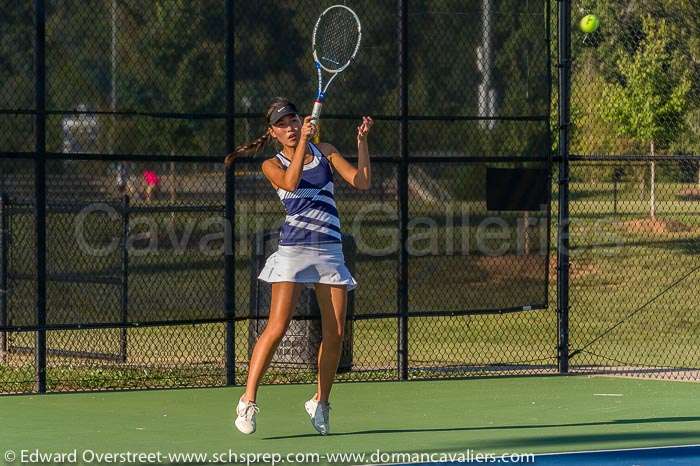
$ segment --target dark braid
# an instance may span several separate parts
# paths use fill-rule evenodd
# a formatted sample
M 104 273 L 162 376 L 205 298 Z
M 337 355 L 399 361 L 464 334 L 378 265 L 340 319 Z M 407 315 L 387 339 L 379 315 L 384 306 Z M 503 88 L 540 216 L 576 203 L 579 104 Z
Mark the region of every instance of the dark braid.
M 265 147 L 272 138 L 268 129 L 262 136 L 251 142 L 240 145 L 235 148 L 234 151 L 227 155 L 224 162 L 226 166 L 230 166 L 235 160 L 239 156 L 250 154 L 256 154 Z M 269 129 L 270 116 L 275 109 L 282 107 L 291 103 L 288 98 L 280 97 L 275 97 L 266 112 L 266 122 Z
M 227 155 L 224 162 L 226 166 L 230 166 L 238 156 L 252 153 L 254 155 L 258 153 L 261 149 L 265 147 L 271 138 L 270 132 L 265 132 L 265 134 L 253 141 L 248 143 L 237 146 L 234 151 Z

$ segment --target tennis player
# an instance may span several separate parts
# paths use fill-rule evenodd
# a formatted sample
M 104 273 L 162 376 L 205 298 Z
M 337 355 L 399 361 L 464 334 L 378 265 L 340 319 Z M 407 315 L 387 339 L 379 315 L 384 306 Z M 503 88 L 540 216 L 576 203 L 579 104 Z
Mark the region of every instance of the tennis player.
M 286 210 L 286 220 L 281 228 L 278 250 L 267 258 L 266 263 L 258 278 L 272 284 L 271 306 L 267 326 L 255 345 L 250 361 L 246 390 L 237 404 L 235 426 L 244 434 L 255 433 L 257 408 L 256 397 L 258 386 L 289 324 L 304 286 L 314 287 L 322 318 L 322 339 L 318 356 L 318 380 L 316 393 L 304 405 L 315 429 L 324 436 L 329 433 L 329 396 L 339 362 L 346 314 L 347 292 L 357 287 L 357 283 L 345 264 L 342 248 L 342 234 L 334 197 L 333 171 L 337 171 L 343 179 L 356 189 L 365 190 L 370 187 L 371 175 L 367 137 L 374 120 L 366 116 L 357 128 L 358 166 L 354 167 L 329 143 L 313 144 L 310 140 L 316 131 L 309 116 L 302 121 L 293 103 L 283 98 L 276 98 L 266 112 L 267 128 L 265 134 L 253 142 L 238 147 L 226 160 L 227 165 L 232 163 L 236 156 L 263 148 L 272 139 L 282 148 L 277 154 L 262 163 L 263 172 L 276 191 Z

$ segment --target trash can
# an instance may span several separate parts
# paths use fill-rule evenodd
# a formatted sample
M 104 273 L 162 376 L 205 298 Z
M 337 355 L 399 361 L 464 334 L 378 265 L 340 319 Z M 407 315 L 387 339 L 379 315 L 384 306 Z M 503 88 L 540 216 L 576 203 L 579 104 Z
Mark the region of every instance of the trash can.
M 321 315 L 314 289 L 304 286 L 298 304 L 288 328 L 271 362 L 270 367 L 317 369 L 317 356 L 322 337 Z M 277 250 L 279 238 L 279 230 L 263 230 L 254 235 L 252 247 L 254 267 L 251 267 L 250 288 L 250 305 L 248 347 L 248 358 L 251 356 L 255 343 L 267 324 L 271 302 L 272 285 L 257 278 L 268 257 Z M 352 369 L 354 297 L 354 290 L 348 293 L 345 330 L 338 369 L 338 373 L 347 372 Z M 354 260 L 356 253 L 356 244 L 352 235 L 343 235 L 343 252 L 347 266 L 354 276 Z

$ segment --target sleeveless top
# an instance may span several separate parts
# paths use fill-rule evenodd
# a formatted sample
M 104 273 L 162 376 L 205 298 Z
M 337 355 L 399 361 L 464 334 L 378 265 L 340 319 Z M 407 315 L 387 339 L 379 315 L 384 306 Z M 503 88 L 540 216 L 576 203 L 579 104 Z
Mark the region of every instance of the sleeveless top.
M 291 192 L 278 187 L 277 193 L 284 206 L 287 215 L 280 231 L 279 245 L 319 244 L 324 243 L 342 243 L 342 237 L 339 218 L 334 198 L 334 189 L 332 169 L 329 161 L 314 144 L 309 143 L 313 157 L 312 161 L 304 165 L 300 182 L 296 190 Z M 287 167 L 292 163 L 279 152 L 276 156 L 284 166 Z

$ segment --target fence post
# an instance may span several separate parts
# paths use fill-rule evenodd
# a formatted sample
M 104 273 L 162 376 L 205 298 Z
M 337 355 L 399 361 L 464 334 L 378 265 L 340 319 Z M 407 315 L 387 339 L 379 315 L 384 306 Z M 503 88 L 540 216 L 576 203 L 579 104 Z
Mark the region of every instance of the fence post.
M 558 51 L 559 103 L 558 107 L 559 115 L 559 145 L 558 149 L 559 161 L 559 181 L 558 197 L 559 210 L 557 240 L 557 304 L 558 326 L 558 369 L 561 374 L 568 373 L 569 369 L 569 220 L 569 144 L 570 116 L 569 105 L 570 101 L 571 33 L 570 27 L 571 19 L 571 0 L 559 0 L 558 17 Z
M 35 187 L 35 219 L 36 283 L 36 323 L 37 327 L 35 353 L 35 375 L 36 389 L 38 393 L 46 393 L 46 254 L 46 185 L 45 181 L 46 157 L 46 97 L 45 92 L 46 78 L 45 55 L 45 23 L 46 19 L 45 0 L 35 0 L 35 111 L 35 144 L 34 165 Z
M 226 321 L 226 340 L 225 351 L 226 385 L 235 385 L 235 267 L 234 240 L 235 198 L 234 167 L 225 167 L 225 202 L 224 287 L 225 297 L 224 302 Z M 234 74 L 234 0 L 226 0 L 226 37 L 225 60 L 226 112 L 225 136 L 226 152 L 230 153 L 234 148 L 234 113 L 235 109 Z
M 8 323 L 7 305 L 8 297 L 8 229 L 9 225 L 8 218 L 8 196 L 4 193 L 0 193 L 0 327 L 7 327 Z M 0 330 L 0 361 L 4 361 L 8 350 L 7 334 L 5 330 Z
M 408 206 L 408 148 L 407 144 L 408 120 L 408 81 L 406 76 L 408 67 L 407 32 L 407 8 L 408 0 L 399 0 L 398 4 L 399 12 L 398 36 L 399 40 L 399 101 L 400 110 L 399 145 L 400 160 L 398 177 L 399 237 L 400 249 L 399 253 L 398 296 L 399 323 L 397 348 L 398 358 L 398 372 L 400 380 L 407 380 L 409 363 L 408 334 L 408 255 L 406 247 L 407 241 Z
M 122 251 L 121 264 L 121 321 L 124 326 L 120 328 L 120 351 L 119 353 L 120 361 L 124 363 L 127 361 L 128 339 L 128 331 L 126 327 L 128 320 L 128 270 L 129 266 L 128 245 L 128 241 L 130 217 L 129 206 L 130 208 L 130 200 L 128 194 L 123 194 L 121 205 L 122 221 L 121 228 L 122 232 L 121 251 Z

